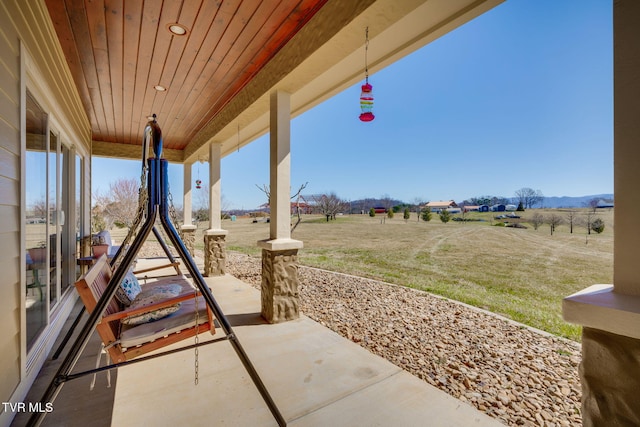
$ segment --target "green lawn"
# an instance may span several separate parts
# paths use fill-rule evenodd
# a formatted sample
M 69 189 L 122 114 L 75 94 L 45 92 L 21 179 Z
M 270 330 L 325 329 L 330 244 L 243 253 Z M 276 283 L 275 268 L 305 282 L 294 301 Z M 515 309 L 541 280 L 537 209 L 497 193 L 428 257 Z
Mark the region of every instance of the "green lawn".
M 318 216 L 306 216 L 291 237 L 304 241 L 304 248 L 299 251 L 300 264 L 372 278 L 427 291 L 492 311 L 537 328 L 575 340 L 580 340 L 580 327 L 563 322 L 561 314 L 562 298 L 594 283 L 612 283 L 613 248 L 612 212 L 599 213 L 606 223 L 605 233 L 587 235 L 583 226 L 575 228 L 572 235 L 567 225 L 558 226 L 552 237 L 548 225 L 542 225 L 538 230 L 509 228 L 495 226 L 494 214 L 472 214 L 486 222 L 450 222 L 443 225 L 436 216 L 428 223 L 416 220 L 415 212 L 406 223 L 401 214 L 392 219 L 359 215 L 341 216 L 330 222 Z M 269 236 L 269 224 L 265 222 L 254 223 L 245 217 L 233 221 L 225 220 L 222 227 L 228 230 L 227 243 L 229 249 L 259 256 L 260 250 L 255 243 Z M 202 239 L 199 235 L 195 241 L 202 247 Z M 523 213 L 523 220 L 533 212 Z

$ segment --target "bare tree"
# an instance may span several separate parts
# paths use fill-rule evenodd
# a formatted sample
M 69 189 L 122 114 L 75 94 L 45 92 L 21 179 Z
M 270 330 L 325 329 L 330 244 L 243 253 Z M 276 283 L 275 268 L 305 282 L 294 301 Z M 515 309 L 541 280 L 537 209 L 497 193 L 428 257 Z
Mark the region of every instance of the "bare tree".
M 562 223 L 563 221 L 562 217 L 555 213 L 551 213 L 551 214 L 547 216 L 546 221 L 548 225 L 549 223 L 551 235 L 553 235 L 554 232 L 556 227 Z
M 596 216 L 595 211 L 588 210 L 584 215 L 583 219 L 583 223 L 586 228 L 588 236 L 590 233 L 591 235 L 592 225 L 594 220 Z
M 110 183 L 108 193 L 99 193 L 95 195 L 95 206 L 99 208 L 105 217 L 106 224 L 109 228 L 114 224 L 128 228 L 132 225 L 138 209 L 139 181 L 132 179 L 119 179 Z
M 337 213 L 344 209 L 344 205 L 343 201 L 338 198 L 333 192 L 329 194 L 324 194 L 320 196 L 313 196 L 314 201 L 316 205 L 322 214 L 326 216 L 327 220 L 334 219 Z
M 306 184 L 301 185 L 297 191 L 294 195 L 290 197 L 290 200 L 297 199 L 294 203 L 295 209 L 295 213 L 297 217 L 296 223 L 291 226 L 291 234 L 297 227 L 301 221 L 301 213 L 300 206 L 301 192 L 305 189 L 309 182 L 304 183 Z M 264 192 L 267 198 L 267 202 L 270 206 L 270 186 L 265 184 L 261 187 L 256 184 L 257 188 Z
M 597 209 L 600 199 L 598 198 L 593 198 L 586 202 L 586 206 L 588 207 L 595 213 Z
M 295 213 L 297 218 L 296 223 L 291 226 L 291 234 L 295 230 L 300 223 L 302 219 L 301 214 L 300 203 L 300 199 L 302 198 L 301 194 L 302 190 L 304 190 L 308 184 L 308 182 L 306 182 L 306 183 L 300 186 L 298 190 L 291 198 L 292 200 L 295 199 L 294 205 L 295 209 Z
M 424 206 L 424 202 L 422 198 L 417 197 L 413 199 L 413 205 L 415 205 L 416 212 L 417 216 L 417 220 L 419 223 L 420 219 L 420 213 L 422 206 L 423 204 Z
M 532 217 L 527 221 L 533 226 L 534 230 L 538 230 L 539 226 L 543 224 L 545 220 L 543 215 L 537 212 L 532 215 Z
M 42 218 L 46 220 L 48 216 L 47 213 L 48 212 L 45 199 L 42 199 L 35 201 L 32 206 L 33 217 Z
M 525 208 L 531 208 L 543 202 L 544 196 L 540 190 L 534 190 L 531 188 L 521 188 L 515 192 L 515 196 L 519 203 L 522 203 Z
M 576 222 L 578 217 L 576 216 L 578 215 L 577 211 L 572 209 L 572 210 L 567 211 L 566 216 L 566 220 L 569 225 L 571 235 L 573 232 L 573 227 Z

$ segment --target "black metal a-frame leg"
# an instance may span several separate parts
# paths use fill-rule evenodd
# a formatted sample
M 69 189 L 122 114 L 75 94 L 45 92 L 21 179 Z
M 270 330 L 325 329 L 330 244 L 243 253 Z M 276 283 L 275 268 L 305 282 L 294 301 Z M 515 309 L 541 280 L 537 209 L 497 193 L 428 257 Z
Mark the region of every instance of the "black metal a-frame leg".
M 113 274 L 104 292 L 59 368 L 40 401 L 42 405 L 53 402 L 73 369 L 107 306 L 114 296 L 117 288 L 144 242 L 152 231 L 156 218 L 159 212 L 162 226 L 184 261 L 198 289 L 219 323 L 222 329 L 277 422 L 281 426 L 286 426 L 286 422 L 234 333 L 228 320 L 218 305 L 189 252 L 169 219 L 167 199 L 168 189 L 168 161 L 160 158 L 162 153 L 162 134 L 155 120 L 148 123 L 147 128 L 151 127 L 155 157 L 149 159 L 148 186 L 149 191 L 148 214 L 146 220 L 137 236 L 126 253 L 123 260 Z M 38 426 L 47 412 L 39 412 L 33 414 L 27 426 Z

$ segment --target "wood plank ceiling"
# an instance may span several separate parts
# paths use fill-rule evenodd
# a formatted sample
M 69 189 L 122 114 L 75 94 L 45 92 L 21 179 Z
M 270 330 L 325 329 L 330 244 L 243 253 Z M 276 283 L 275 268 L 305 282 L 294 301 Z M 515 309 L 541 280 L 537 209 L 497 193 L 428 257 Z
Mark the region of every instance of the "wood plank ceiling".
M 143 128 L 151 114 L 156 113 L 163 130 L 165 148 L 183 150 L 194 137 L 263 67 L 309 20 L 328 0 L 45 0 L 56 31 L 92 127 L 93 141 L 141 145 Z M 168 27 L 176 22 L 187 30 L 186 35 L 173 35 Z M 155 86 L 161 86 L 167 90 L 157 91 Z

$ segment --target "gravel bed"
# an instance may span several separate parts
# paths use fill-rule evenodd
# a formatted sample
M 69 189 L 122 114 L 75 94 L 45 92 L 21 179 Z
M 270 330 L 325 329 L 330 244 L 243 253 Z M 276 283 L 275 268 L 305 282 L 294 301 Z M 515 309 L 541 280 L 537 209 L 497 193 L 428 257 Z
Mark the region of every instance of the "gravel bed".
M 581 392 L 577 369 L 581 359 L 579 344 L 538 331 L 496 315 L 424 292 L 373 280 L 300 266 L 300 310 L 307 316 L 436 387 L 510 426 L 581 426 L 580 404 Z M 227 272 L 257 288 L 261 281 L 261 260 L 246 255 L 228 252 L 227 257 Z
M 578 371 L 581 358 L 579 344 L 525 326 L 488 312 L 424 292 L 374 280 L 300 266 L 300 309 L 303 314 L 449 394 L 510 426 L 582 426 L 580 411 L 581 392 Z M 227 252 L 227 272 L 259 289 L 261 281 L 261 259 L 233 252 Z M 159 246 L 145 244 L 139 257 L 164 256 Z M 196 250 L 196 255 L 203 257 L 202 251 Z

